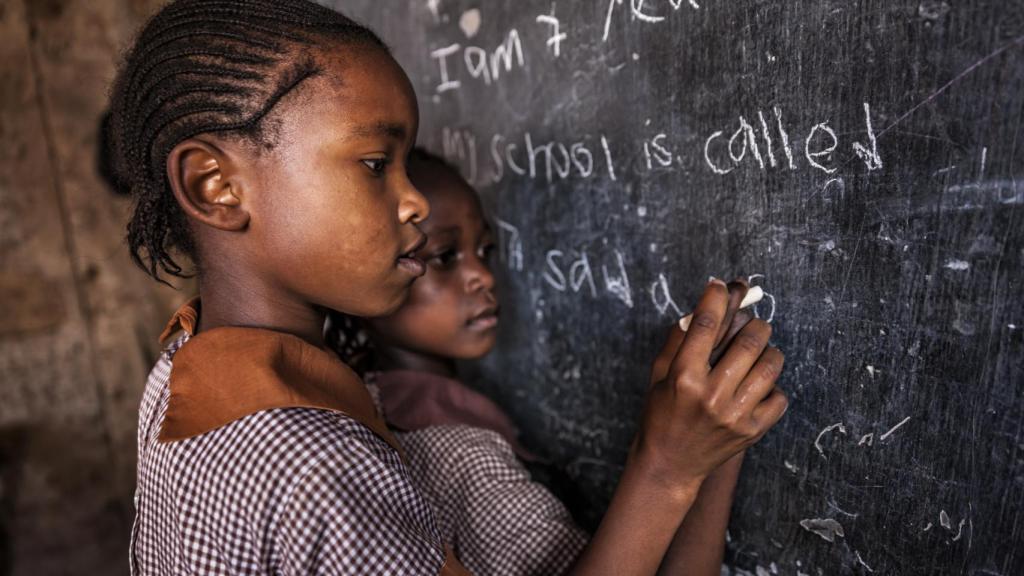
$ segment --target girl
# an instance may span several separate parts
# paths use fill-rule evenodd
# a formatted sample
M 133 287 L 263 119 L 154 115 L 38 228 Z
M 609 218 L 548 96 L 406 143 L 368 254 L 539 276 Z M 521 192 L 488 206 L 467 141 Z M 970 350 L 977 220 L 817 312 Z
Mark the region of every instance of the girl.
M 563 574 L 586 543 L 586 534 L 574 525 L 564 506 L 541 485 L 533 482 L 524 464 L 536 458 L 518 443 L 512 422 L 493 402 L 456 380 L 455 360 L 477 359 L 491 350 L 496 340 L 499 309 L 488 259 L 495 246 L 477 195 L 455 170 L 438 157 L 416 149 L 410 159 L 409 178 L 431 203 L 431 216 L 420 225 L 429 241 L 417 254 L 427 265 L 426 275 L 414 283 L 408 301 L 393 315 L 364 323 L 371 340 L 357 330 L 359 323 L 333 315 L 327 337 L 349 362 L 368 369 L 365 381 L 409 456 L 413 480 L 436 510 L 442 535 L 464 565 L 478 575 Z M 703 484 L 694 507 L 677 533 L 671 555 L 662 563 L 664 573 L 719 574 L 728 515 L 741 457 L 737 456 L 721 467 Z M 730 286 L 730 294 L 741 299 L 747 287 L 739 282 Z M 737 313 L 733 333 L 750 318 Z
M 166 333 L 181 330 L 151 371 L 140 409 L 136 518 L 129 557 L 135 574 L 414 574 L 465 573 L 443 542 L 430 505 L 411 480 L 401 447 L 378 415 L 363 383 L 323 345 L 323 325 L 328 310 L 370 318 L 397 311 L 426 265 L 415 255 L 426 240 L 417 227 L 429 215 L 429 205 L 407 178 L 406 161 L 419 127 L 416 100 L 407 78 L 375 34 L 339 14 L 306 0 L 176 0 L 163 7 L 137 37 L 113 86 L 109 136 L 116 181 L 131 191 L 136 203 L 128 227 L 128 244 L 136 260 L 155 277 L 190 274 L 180 259 L 193 261 L 201 296 L 176 313 Z M 783 360 L 768 344 L 769 327 L 752 321 L 714 369 L 709 368 L 710 353 L 730 320 L 729 291 L 722 282 L 712 282 L 697 307 L 692 329 L 670 352 L 668 368 L 650 390 L 647 410 L 608 514 L 575 568 L 582 574 L 652 574 L 709 473 L 766 432 L 782 414 L 786 399 L 773 387 Z

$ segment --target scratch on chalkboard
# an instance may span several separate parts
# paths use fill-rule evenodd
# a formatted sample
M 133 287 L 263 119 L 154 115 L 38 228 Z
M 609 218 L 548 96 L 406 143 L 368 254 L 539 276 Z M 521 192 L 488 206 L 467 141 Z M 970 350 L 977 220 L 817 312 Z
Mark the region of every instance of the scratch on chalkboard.
M 963 71 L 922 101 L 903 114 L 876 135 L 876 139 L 881 137 L 916 111 L 936 98 L 955 84 L 986 63 L 1008 50 L 1024 43 L 1024 35 L 1016 38 L 1007 44 L 981 59 L 976 62 Z
M 819 536 L 823 539 L 829 542 L 835 542 L 836 537 L 845 537 L 843 526 L 834 519 L 824 519 L 816 518 L 814 519 L 802 519 L 799 523 L 802 528 Z
M 833 497 L 828 497 L 826 501 L 830 508 L 846 516 L 853 518 L 857 518 L 859 515 L 859 513 L 851 513 L 844 510 L 838 506 Z
M 912 418 L 908 416 L 901 421 L 889 430 L 878 437 L 880 442 L 885 440 L 896 431 Z
M 951 524 L 951 520 L 947 512 L 942 508 L 939 515 L 940 525 L 947 530 L 951 530 L 952 526 Z
M 824 435 L 834 430 L 838 429 L 841 434 L 848 434 L 842 421 L 837 423 L 833 424 L 826 427 L 819 433 L 814 442 L 815 447 L 822 457 L 827 458 L 821 445 L 821 440 Z
M 874 570 L 864 561 L 859 552 L 860 551 L 855 551 L 855 555 L 857 560 L 866 570 L 870 572 L 874 572 Z
M 962 537 L 963 533 L 963 529 L 967 519 L 961 519 L 961 521 L 959 522 L 957 534 L 952 538 L 952 541 L 956 542 Z

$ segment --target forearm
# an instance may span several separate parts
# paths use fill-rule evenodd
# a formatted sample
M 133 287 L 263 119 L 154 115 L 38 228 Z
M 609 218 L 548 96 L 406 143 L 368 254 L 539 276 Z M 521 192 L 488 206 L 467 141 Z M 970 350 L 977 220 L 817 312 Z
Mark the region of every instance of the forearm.
M 695 500 L 700 487 L 700 479 L 673 488 L 658 479 L 658 474 L 652 471 L 655 464 L 631 455 L 608 509 L 597 531 L 577 562 L 572 572 L 573 576 L 613 575 L 617 576 L 654 575 L 675 533 Z
M 725 548 L 725 534 L 728 524 L 735 486 L 740 472 L 744 453 L 740 452 L 709 475 L 702 485 L 696 499 L 675 535 L 658 573 L 666 576 L 683 574 L 697 576 L 719 576 Z

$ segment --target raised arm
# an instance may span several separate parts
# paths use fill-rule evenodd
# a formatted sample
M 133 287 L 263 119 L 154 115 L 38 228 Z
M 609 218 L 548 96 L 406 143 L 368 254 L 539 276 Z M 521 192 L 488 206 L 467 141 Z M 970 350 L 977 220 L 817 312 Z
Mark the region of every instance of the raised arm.
M 740 452 L 720 466 L 706 478 L 691 509 L 678 529 L 662 562 L 658 573 L 665 576 L 683 574 L 695 576 L 719 576 L 725 549 L 726 534 L 735 488 L 742 465 L 744 452 Z M 746 311 L 740 311 L 739 307 L 749 286 L 741 280 L 729 283 L 729 307 L 727 314 L 729 326 L 712 355 L 712 366 L 716 363 L 733 339 L 753 317 Z M 664 348 L 655 361 L 651 378 L 652 383 L 660 380 L 666 376 L 669 363 L 682 341 L 683 333 L 677 325 L 673 325 Z
M 682 522 L 694 505 L 705 479 L 722 464 L 759 439 L 781 417 L 788 401 L 774 385 L 782 366 L 782 354 L 766 345 L 771 331 L 765 323 L 755 320 L 745 326 L 712 369 L 713 351 L 732 326 L 729 291 L 722 281 L 712 280 L 697 306 L 689 331 L 681 335 L 679 346 L 665 367 L 665 377 L 655 382 L 649 390 L 643 422 L 628 455 L 627 465 L 603 521 L 575 567 L 574 574 L 649 575 L 656 572 Z

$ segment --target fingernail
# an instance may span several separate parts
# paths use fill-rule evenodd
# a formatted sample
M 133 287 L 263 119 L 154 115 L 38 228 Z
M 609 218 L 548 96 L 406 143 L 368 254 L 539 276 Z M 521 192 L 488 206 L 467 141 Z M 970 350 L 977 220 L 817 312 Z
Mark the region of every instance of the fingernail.
M 720 285 L 724 287 L 728 287 L 727 286 L 724 281 L 721 280 L 713 276 L 710 276 L 708 282 L 710 284 L 716 284 Z

